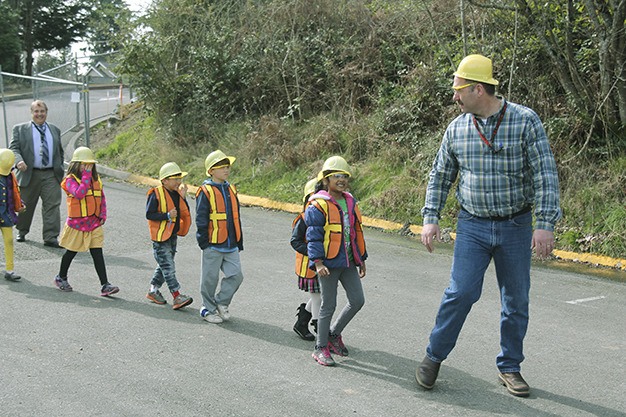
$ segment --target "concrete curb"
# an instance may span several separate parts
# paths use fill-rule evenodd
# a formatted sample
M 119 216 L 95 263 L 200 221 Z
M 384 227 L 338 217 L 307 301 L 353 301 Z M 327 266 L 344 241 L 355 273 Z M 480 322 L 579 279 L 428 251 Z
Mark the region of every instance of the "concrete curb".
M 626 259 L 613 258 L 606 256 L 583 253 L 578 253 L 560 250 L 554 250 L 553 255 L 558 259 L 579 263 L 583 263 L 595 266 L 607 267 L 616 269 L 626 271 Z M 274 201 L 263 197 L 257 197 L 238 194 L 239 199 L 241 204 L 245 206 L 255 206 L 294 213 L 299 213 L 302 207 L 301 205 Z M 114 169 L 98 164 L 98 171 L 103 175 L 128 182 L 150 186 L 159 186 L 161 182 L 154 178 L 145 177 Z M 372 227 L 390 231 L 401 231 L 410 232 L 415 235 L 420 235 L 422 231 L 422 226 L 412 225 L 407 228 L 404 224 L 363 216 L 363 224 L 368 227 Z M 82 131 L 74 135 L 68 144 L 66 150 L 66 156 L 72 154 L 76 140 L 82 136 Z M 199 187 L 188 184 L 188 192 L 194 195 Z M 457 235 L 454 233 L 450 233 L 450 237 L 453 241 Z M 98 124 L 104 120 L 92 121 L 93 125 Z M 111 117 L 107 115 L 106 120 Z

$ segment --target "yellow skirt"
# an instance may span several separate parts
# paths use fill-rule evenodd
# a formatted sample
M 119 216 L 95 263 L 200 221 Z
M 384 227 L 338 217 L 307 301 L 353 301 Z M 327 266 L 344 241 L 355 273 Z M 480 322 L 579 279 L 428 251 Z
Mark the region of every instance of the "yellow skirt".
M 62 232 L 59 245 L 71 251 L 78 252 L 85 252 L 92 248 L 103 248 L 104 238 L 103 227 L 99 227 L 90 232 L 86 232 L 71 228 L 66 224 Z

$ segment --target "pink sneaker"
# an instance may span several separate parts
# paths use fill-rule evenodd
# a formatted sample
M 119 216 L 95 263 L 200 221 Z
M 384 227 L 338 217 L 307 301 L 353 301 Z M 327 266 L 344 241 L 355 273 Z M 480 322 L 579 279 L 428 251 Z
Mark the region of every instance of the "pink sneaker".
M 119 287 L 114 286 L 109 283 L 108 283 L 103 286 L 102 287 L 101 292 L 101 296 L 109 296 L 111 295 L 119 292 Z
M 334 366 L 335 362 L 332 357 L 329 350 L 328 346 L 325 346 L 321 348 L 316 347 L 313 353 L 312 352 L 312 357 L 320 364 L 324 366 Z
M 348 356 L 349 352 L 342 340 L 342 335 L 331 335 L 329 338 L 328 347 L 332 352 L 340 356 Z
M 69 292 L 73 291 L 73 289 L 67 280 L 62 279 L 59 275 L 57 275 L 54 280 L 55 285 L 59 288 L 58 289 L 64 292 Z

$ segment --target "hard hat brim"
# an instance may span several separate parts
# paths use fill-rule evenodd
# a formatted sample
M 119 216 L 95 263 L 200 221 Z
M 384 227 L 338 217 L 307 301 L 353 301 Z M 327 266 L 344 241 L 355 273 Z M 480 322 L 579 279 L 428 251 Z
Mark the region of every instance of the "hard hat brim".
M 175 173 L 162 178 L 161 179 L 161 180 L 166 179 L 181 179 L 188 175 L 188 172 L 178 172 L 180 173 Z
M 230 156 L 225 156 L 227 157 L 218 160 L 209 167 L 206 170 L 207 175 L 209 175 L 209 171 L 214 168 L 217 164 L 225 159 L 226 159 L 229 161 L 229 165 L 232 166 L 236 159 L 236 157 Z
M 460 72 L 456 71 L 453 75 L 468 81 L 471 81 L 479 83 L 483 83 L 498 86 L 500 82 L 493 78 L 483 79 L 475 79 L 478 78 L 472 75 L 473 74 L 468 74 L 464 72 Z

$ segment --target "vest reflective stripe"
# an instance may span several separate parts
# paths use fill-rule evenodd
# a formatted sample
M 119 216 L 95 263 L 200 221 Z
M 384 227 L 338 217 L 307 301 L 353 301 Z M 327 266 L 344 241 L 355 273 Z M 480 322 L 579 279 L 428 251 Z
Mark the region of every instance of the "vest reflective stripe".
M 171 219 L 171 221 L 168 220 L 160 221 L 155 234 L 153 241 L 161 242 L 168 239 L 171 235 L 172 230 L 174 226 L 174 220 L 176 219 Z M 159 213 L 165 213 L 169 212 L 168 207 L 168 199 L 165 195 L 164 187 L 160 186 L 155 189 Z M 169 223 L 171 226 L 166 238 L 164 240 L 164 234 L 166 230 Z M 172 204 L 173 207 L 173 201 Z
M 358 205 L 355 203 L 355 211 L 356 217 L 354 231 L 355 229 L 355 240 L 361 256 L 366 253 L 366 249 L 362 225 L 362 216 Z
M 312 204 L 319 208 L 325 216 L 324 235 L 324 243 L 323 243 L 326 259 L 332 259 L 337 257 L 341 248 L 343 229 L 341 215 L 338 207 L 333 204 L 328 204 L 327 200 L 321 199 L 315 199 Z
M 21 199 L 21 195 L 19 189 L 18 183 L 15 175 L 12 171 L 10 173 L 12 184 L 13 204 L 13 208 L 15 213 L 19 213 L 24 207 L 23 203 Z
M 324 239 L 325 258 L 332 259 L 338 255 L 342 244 L 343 230 L 341 215 L 339 208 L 334 204 L 329 204 L 327 200 L 318 198 L 312 202 L 325 214 L 326 221 L 324 227 L 325 232 Z M 362 256 L 366 250 L 362 226 L 362 218 L 359 207 L 355 204 L 354 206 L 355 218 L 354 230 L 355 234 L 355 242 L 358 248 L 359 256 Z
M 91 185 L 84 198 L 80 199 L 76 198 L 70 194 L 66 187 L 67 176 L 62 182 L 61 186 L 65 191 L 67 195 L 66 204 L 67 202 L 68 216 L 69 218 L 87 217 L 92 215 L 99 216 L 100 212 L 102 197 L 102 183 L 100 179 L 96 181 L 92 180 Z M 80 184 L 82 181 L 73 175 L 71 176 Z
M 315 277 L 316 273 L 308 267 L 309 261 L 309 257 L 300 253 L 296 251 L 295 268 L 295 272 L 298 277 L 302 278 L 311 279 Z M 300 219 L 304 220 L 304 213 L 300 213 L 292 223 L 292 229 Z
M 158 242 L 162 242 L 168 240 L 171 236 L 175 226 L 176 218 L 172 218 L 171 221 L 167 220 L 160 221 L 148 220 L 148 224 L 150 232 L 151 240 Z M 176 207 L 170 193 L 166 191 L 162 185 L 149 190 L 148 195 L 154 192 L 157 200 L 157 208 L 159 213 L 167 213 Z M 191 223 L 191 216 L 188 208 L 181 195 L 179 199 L 178 218 L 179 216 L 179 229 L 176 235 L 184 236 L 188 233 Z
M 219 191 L 220 198 L 216 198 L 216 193 L 215 186 L 204 184 L 198 191 L 198 195 L 201 189 L 209 201 L 210 206 L 208 232 L 209 242 L 212 244 L 220 244 L 226 242 L 228 235 L 228 227 L 226 207 L 224 199 Z M 236 191 L 232 185 L 229 185 L 230 195 L 230 201 L 232 209 L 232 213 L 237 243 L 241 240 L 241 228 L 239 218 L 238 202 L 236 196 Z

